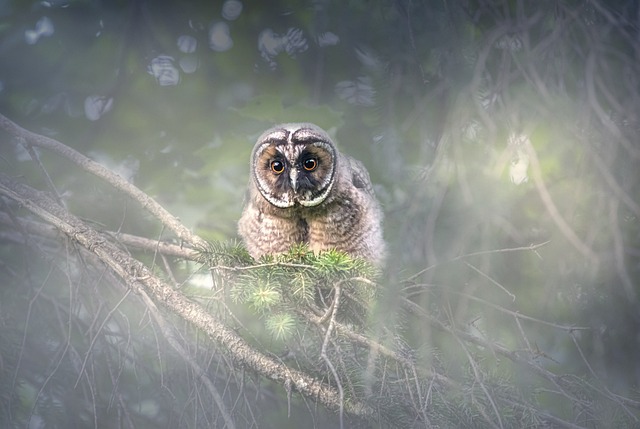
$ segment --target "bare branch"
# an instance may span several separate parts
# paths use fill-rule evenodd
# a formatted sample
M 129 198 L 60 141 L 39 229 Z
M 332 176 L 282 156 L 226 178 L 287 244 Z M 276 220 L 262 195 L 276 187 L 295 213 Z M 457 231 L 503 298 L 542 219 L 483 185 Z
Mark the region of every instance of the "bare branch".
M 502 253 L 520 251 L 531 250 L 535 250 L 549 243 L 550 239 L 546 241 L 538 244 L 533 244 L 526 246 L 511 248 L 497 249 L 481 251 L 460 255 L 456 257 L 443 262 L 431 265 L 421 270 L 402 281 L 405 282 L 409 282 L 415 279 L 424 273 L 438 266 L 454 262 L 463 259 L 469 258 L 475 256 L 485 255 L 497 253 Z
M 197 247 L 206 248 L 206 241 L 194 234 L 177 219 L 152 198 L 117 174 L 73 149 L 54 139 L 28 131 L 1 114 L 0 115 L 0 127 L 17 138 L 22 139 L 28 144 L 53 151 L 72 161 L 84 170 L 104 180 L 139 203 L 177 235 L 178 238 Z
M 351 340 L 356 344 L 369 349 L 371 352 L 378 353 L 397 362 L 409 369 L 413 369 L 416 365 L 411 360 L 399 354 L 385 346 L 353 330 L 337 321 L 334 321 L 334 329 L 340 334 Z M 421 375 L 427 378 L 431 378 L 443 385 L 450 387 L 455 387 L 460 385 L 453 380 L 436 372 L 421 368 Z M 323 324 L 325 320 L 320 316 L 315 316 L 312 312 L 302 309 L 298 309 L 298 313 L 306 319 L 319 326 Z
M 235 424 L 228 409 L 223 400 L 218 390 L 202 368 L 182 346 L 175 337 L 173 329 L 161 314 L 153 301 L 144 290 L 140 290 L 139 293 L 145 303 L 153 318 L 159 326 L 168 342 L 181 356 L 191 367 L 199 378 L 204 384 L 214 400 L 218 409 L 222 415 L 225 422 L 225 427 L 229 429 L 235 429 Z
M 547 211 L 555 223 L 560 231 L 571 244 L 585 257 L 592 263 L 597 266 L 599 259 L 592 249 L 587 246 L 578 236 L 561 214 L 553 200 L 544 182 L 541 167 L 535 150 L 530 143 L 526 143 L 526 148 L 530 161 L 533 180 L 540 197 Z
M 21 206 L 54 225 L 72 239 L 97 256 L 104 263 L 136 293 L 143 290 L 174 313 L 204 332 L 228 354 L 237 365 L 248 368 L 285 387 L 291 386 L 303 395 L 318 400 L 329 409 L 337 411 L 344 405 L 347 412 L 359 417 L 372 418 L 375 414 L 370 407 L 355 400 L 343 404 L 337 391 L 323 382 L 300 371 L 291 368 L 251 347 L 246 341 L 219 321 L 198 304 L 191 301 L 178 291 L 171 288 L 153 274 L 145 265 L 134 259 L 111 243 L 103 236 L 63 209 L 45 194 L 10 179 L 4 175 L 0 175 L 0 194 L 18 202 Z
M 125 233 L 118 233 L 110 231 L 102 231 L 102 233 L 113 238 L 113 240 L 124 245 L 151 252 L 156 252 L 162 255 L 182 258 L 187 260 L 196 261 L 198 260 L 197 252 L 191 248 L 186 247 Z M 48 238 L 59 238 L 60 234 L 58 230 L 49 224 L 28 219 L 20 218 L 11 218 L 8 214 L 0 212 L 0 223 L 14 228 L 18 224 L 28 233 Z
M 571 331 L 590 330 L 593 328 L 582 326 L 564 325 L 547 321 L 520 313 L 516 311 L 510 310 L 504 307 L 467 293 L 459 292 L 447 287 L 441 287 L 443 291 L 452 294 L 458 295 L 483 304 L 499 311 L 513 316 L 519 320 L 527 320 L 566 331 Z M 416 284 L 415 287 L 440 287 L 438 285 L 432 285 Z
M 632 302 L 637 302 L 638 297 L 635 288 L 627 270 L 625 262 L 625 257 L 624 242 L 622 232 L 620 228 L 618 217 L 618 213 L 619 201 L 612 199 L 609 205 L 609 224 L 613 240 L 615 264 L 616 269 L 623 286 L 628 299 Z
M 341 282 L 338 282 L 334 287 L 334 298 L 330 308 L 327 312 L 329 319 L 329 326 L 327 327 L 321 349 L 320 355 L 327 365 L 332 373 L 338 389 L 340 400 L 340 408 L 339 412 L 340 426 L 341 429 L 344 427 L 343 415 L 344 411 L 344 393 L 340 378 L 333 364 L 327 354 L 327 349 L 336 321 L 336 317 L 339 306 L 341 294 Z

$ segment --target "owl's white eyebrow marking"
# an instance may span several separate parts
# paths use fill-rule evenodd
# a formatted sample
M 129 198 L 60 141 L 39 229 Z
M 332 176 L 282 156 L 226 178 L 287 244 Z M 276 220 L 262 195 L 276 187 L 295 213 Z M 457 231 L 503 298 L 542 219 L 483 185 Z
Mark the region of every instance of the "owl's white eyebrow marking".
M 325 141 L 328 139 L 325 135 L 318 133 L 314 130 L 310 128 L 300 128 L 290 135 L 290 139 L 292 144 L 304 144 L 313 142 L 318 141 Z
M 285 129 L 277 129 L 264 136 L 262 140 L 263 144 L 272 144 L 277 146 L 284 145 L 289 143 L 290 132 Z

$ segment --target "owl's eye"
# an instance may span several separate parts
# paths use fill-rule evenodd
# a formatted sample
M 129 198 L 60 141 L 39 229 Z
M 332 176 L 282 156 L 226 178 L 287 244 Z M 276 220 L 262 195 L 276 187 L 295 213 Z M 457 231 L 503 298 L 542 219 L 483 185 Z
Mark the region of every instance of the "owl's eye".
M 277 174 L 281 174 L 284 171 L 285 167 L 283 163 L 281 161 L 277 160 L 273 160 L 270 165 L 273 172 Z
M 307 171 L 312 171 L 316 169 L 318 165 L 318 162 L 316 158 L 308 158 L 304 160 L 302 164 L 304 169 Z

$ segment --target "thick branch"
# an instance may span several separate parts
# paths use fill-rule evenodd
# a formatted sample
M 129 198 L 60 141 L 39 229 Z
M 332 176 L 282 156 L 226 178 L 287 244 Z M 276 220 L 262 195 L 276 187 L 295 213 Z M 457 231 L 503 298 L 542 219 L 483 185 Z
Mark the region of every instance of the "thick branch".
M 255 350 L 242 338 L 219 321 L 198 304 L 191 301 L 178 291 L 171 288 L 154 275 L 146 266 L 115 246 L 103 236 L 66 211 L 45 194 L 0 175 L 0 194 L 18 202 L 21 206 L 54 225 L 69 237 L 96 255 L 135 291 L 143 290 L 170 310 L 203 331 L 227 353 L 236 364 L 248 368 L 288 389 L 293 388 L 305 396 L 316 399 L 329 409 L 336 411 L 341 407 L 338 391 L 323 382 L 300 371 L 291 368 Z M 352 401 L 343 404 L 346 411 L 357 416 L 371 418 L 375 415 L 373 410 L 364 404 Z

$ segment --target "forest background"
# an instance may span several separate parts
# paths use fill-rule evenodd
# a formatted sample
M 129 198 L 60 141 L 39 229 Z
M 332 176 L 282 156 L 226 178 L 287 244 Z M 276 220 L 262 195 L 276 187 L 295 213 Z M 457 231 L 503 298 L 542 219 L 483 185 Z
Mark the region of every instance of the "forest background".
M 0 427 L 227 428 L 368 427 L 638 427 L 640 423 L 640 194 L 640 5 L 634 0 L 318 1 L 4 1 L 0 2 L 0 410 Z M 279 260 L 252 261 L 237 242 L 236 226 L 249 176 L 248 157 L 258 134 L 277 122 L 312 121 L 328 130 L 342 150 L 366 164 L 385 213 L 385 236 L 391 252 L 382 273 L 340 254 L 310 255 L 302 248 Z

